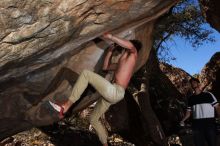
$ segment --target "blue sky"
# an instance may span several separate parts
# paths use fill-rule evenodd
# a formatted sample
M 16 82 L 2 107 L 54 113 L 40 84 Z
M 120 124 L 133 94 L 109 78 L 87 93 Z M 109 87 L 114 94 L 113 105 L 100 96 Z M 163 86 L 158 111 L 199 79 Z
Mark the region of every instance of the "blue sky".
M 191 44 L 190 44 L 183 39 L 184 38 L 176 37 L 174 39 L 175 43 L 170 43 L 171 48 L 170 53 L 171 51 L 172 56 L 176 58 L 176 60 L 172 60 L 168 63 L 176 67 L 178 67 L 184 70 L 190 74 L 192 75 L 198 73 L 200 73 L 201 70 L 210 59 L 215 53 L 220 51 L 220 33 L 213 29 L 208 25 L 206 27 L 207 29 L 211 29 L 214 31 L 213 35 L 216 41 L 217 42 L 214 42 L 206 43 L 196 49 L 191 46 Z

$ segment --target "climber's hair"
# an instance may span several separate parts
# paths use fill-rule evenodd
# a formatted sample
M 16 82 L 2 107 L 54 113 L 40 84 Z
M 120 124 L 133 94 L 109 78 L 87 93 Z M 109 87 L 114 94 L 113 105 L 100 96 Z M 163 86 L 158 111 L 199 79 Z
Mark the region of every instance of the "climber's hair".
M 141 41 L 137 40 L 130 40 L 130 41 L 134 46 L 136 49 L 138 53 L 142 47 L 142 45 Z
M 138 40 L 129 40 L 133 45 L 136 49 L 137 51 L 138 53 L 142 47 L 142 43 Z M 121 53 L 124 48 L 119 45 L 115 43 L 113 45 L 115 46 L 113 47 L 117 49 L 115 50 L 117 50 Z

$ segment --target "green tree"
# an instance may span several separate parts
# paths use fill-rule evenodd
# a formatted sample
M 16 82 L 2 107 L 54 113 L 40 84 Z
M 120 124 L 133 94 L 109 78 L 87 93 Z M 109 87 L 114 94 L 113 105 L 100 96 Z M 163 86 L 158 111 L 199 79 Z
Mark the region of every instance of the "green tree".
M 213 42 L 215 41 L 213 36 L 210 34 L 214 33 L 206 27 L 207 24 L 200 11 L 198 3 L 194 0 L 182 0 L 175 6 L 165 15 L 159 19 L 156 26 L 155 25 L 154 42 L 153 48 L 154 47 L 157 53 L 158 57 L 161 61 L 169 62 L 172 59 L 176 59 L 172 55 L 170 51 L 170 47 L 167 42 L 171 42 L 175 44 L 174 37 L 181 37 L 183 38 L 191 44 L 195 49 L 207 42 Z

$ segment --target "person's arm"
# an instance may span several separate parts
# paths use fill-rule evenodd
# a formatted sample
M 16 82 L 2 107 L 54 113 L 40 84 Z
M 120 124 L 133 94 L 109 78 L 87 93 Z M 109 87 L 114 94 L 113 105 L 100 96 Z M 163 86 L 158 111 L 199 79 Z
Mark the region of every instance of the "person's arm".
M 185 120 L 187 120 L 191 115 L 191 111 L 189 110 L 187 110 L 185 115 L 181 121 L 180 124 L 182 125 L 186 125 L 184 124 Z
M 215 109 L 217 113 L 218 117 L 220 117 L 220 106 L 215 96 L 210 92 L 208 92 L 211 96 L 213 100 L 211 104 Z
M 102 69 L 105 71 L 108 70 L 110 62 L 112 55 L 114 47 L 112 44 L 108 49 L 107 51 L 108 51 L 105 57 L 104 62 Z
M 113 63 L 109 64 L 107 71 L 108 70 L 109 71 L 115 71 L 117 69 L 118 63 Z
M 136 53 L 136 49 L 132 43 L 128 40 L 120 38 L 117 37 L 112 35 L 113 34 L 107 33 L 103 35 L 104 38 L 110 40 L 124 48 L 128 49 L 131 53 Z
M 108 51 L 105 57 L 104 62 L 102 69 L 105 71 L 112 71 L 116 70 L 116 69 L 118 65 L 117 63 L 111 63 L 112 54 L 114 49 L 114 44 L 112 44 L 108 49 Z
M 214 106 L 216 110 L 218 118 L 219 116 L 220 118 L 220 105 L 218 104 Z

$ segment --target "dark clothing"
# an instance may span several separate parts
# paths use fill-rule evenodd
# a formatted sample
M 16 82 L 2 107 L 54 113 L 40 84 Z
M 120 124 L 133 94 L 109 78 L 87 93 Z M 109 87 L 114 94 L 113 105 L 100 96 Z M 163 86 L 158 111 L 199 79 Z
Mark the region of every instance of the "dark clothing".
M 218 103 L 215 97 L 212 93 L 208 92 L 203 92 L 197 95 L 192 95 L 190 98 L 189 97 L 187 110 L 192 111 L 193 117 L 192 125 L 194 141 L 195 142 L 195 146 L 205 146 L 205 141 L 207 141 L 208 145 L 209 146 L 217 146 L 216 143 L 217 139 L 216 138 L 215 116 L 215 111 L 214 106 L 218 104 Z
M 212 128 L 214 124 L 215 127 L 215 118 L 207 118 L 205 119 L 193 119 L 192 124 L 192 129 L 194 130 L 198 130 L 204 128 L 202 127 L 207 127 L 208 129 L 208 127 Z
M 216 129 L 214 124 L 212 124 L 212 125 L 200 127 L 199 129 L 197 126 L 196 130 L 194 127 L 193 131 L 193 135 L 195 146 L 205 146 L 205 142 L 207 142 L 208 146 L 217 146 L 217 144 Z

